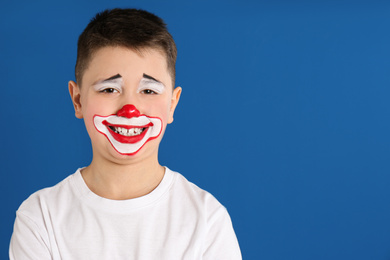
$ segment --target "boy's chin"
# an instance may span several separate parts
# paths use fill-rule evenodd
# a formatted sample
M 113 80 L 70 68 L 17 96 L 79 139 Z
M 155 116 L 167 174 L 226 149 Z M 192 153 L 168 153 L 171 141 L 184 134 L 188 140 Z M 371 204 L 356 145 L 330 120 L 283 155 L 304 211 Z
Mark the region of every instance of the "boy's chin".
M 113 161 L 114 163 L 121 164 L 126 164 L 133 163 L 137 161 L 142 161 L 146 160 L 147 161 L 157 157 L 158 151 L 158 147 L 159 143 L 155 144 L 158 140 L 151 140 L 143 145 L 140 149 L 134 152 L 130 153 L 121 153 L 110 144 L 109 151 L 109 160 Z M 157 145 L 157 147 L 153 146 Z

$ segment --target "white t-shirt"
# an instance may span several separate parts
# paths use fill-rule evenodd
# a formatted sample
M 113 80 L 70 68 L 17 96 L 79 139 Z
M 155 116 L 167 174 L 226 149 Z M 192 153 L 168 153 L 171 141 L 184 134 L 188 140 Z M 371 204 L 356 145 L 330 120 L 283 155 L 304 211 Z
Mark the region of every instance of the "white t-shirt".
M 18 209 L 10 246 L 10 260 L 26 259 L 52 260 L 63 259 L 154 259 L 180 260 L 187 259 L 205 259 L 216 260 L 241 259 L 240 249 L 227 211 L 212 195 L 189 182 L 181 175 L 166 168 L 164 177 L 158 187 L 149 194 L 139 198 L 127 200 L 111 200 L 100 197 L 88 189 L 80 173 L 80 169 L 55 186 L 38 191 L 29 197 Z

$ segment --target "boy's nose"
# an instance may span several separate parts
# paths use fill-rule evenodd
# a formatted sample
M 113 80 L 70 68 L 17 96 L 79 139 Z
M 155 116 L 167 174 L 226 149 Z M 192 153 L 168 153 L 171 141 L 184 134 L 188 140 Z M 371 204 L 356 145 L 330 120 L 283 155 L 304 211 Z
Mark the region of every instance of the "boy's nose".
M 129 118 L 135 117 L 139 117 L 140 116 L 140 112 L 139 111 L 135 106 L 131 104 L 126 104 L 128 105 L 124 105 L 117 113 L 117 116 Z

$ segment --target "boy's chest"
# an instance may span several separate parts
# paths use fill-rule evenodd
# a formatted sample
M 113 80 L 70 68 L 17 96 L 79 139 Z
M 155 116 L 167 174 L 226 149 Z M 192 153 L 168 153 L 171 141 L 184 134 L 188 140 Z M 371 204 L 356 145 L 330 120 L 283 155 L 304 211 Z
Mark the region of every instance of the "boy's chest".
M 181 259 L 202 259 L 203 245 L 206 229 L 205 225 L 195 213 L 187 210 L 174 210 L 164 207 L 151 207 L 148 209 L 138 210 L 131 213 L 122 215 L 106 213 L 100 214 L 85 208 L 73 211 L 57 223 L 53 223 L 53 233 L 51 237 L 51 245 L 53 253 L 63 259 Z

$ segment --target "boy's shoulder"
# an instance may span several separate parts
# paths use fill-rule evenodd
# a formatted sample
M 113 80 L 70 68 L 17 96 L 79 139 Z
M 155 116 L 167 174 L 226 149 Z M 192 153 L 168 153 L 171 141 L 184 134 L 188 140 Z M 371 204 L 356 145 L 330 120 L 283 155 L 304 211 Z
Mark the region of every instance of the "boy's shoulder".
M 170 171 L 175 175 L 177 175 L 177 179 L 175 183 L 179 189 L 184 189 L 185 192 L 189 193 L 189 195 L 193 195 L 197 197 L 202 200 L 206 200 L 215 199 L 213 195 L 207 191 L 203 189 L 194 183 L 190 181 L 184 176 L 180 173 L 173 171 L 172 171 L 167 168 L 168 171 Z
M 170 191 L 170 196 L 174 196 L 180 200 L 185 202 L 184 204 L 188 203 L 194 206 L 199 207 L 199 210 L 206 210 L 210 215 L 211 211 L 226 211 L 225 207 L 209 192 L 201 188 L 197 185 L 190 181 L 185 177 L 181 174 L 177 172 L 173 172 L 173 174 L 177 175 L 176 180 L 173 187 L 171 193 Z
M 51 187 L 44 188 L 35 192 L 28 197 L 20 206 L 17 211 L 18 213 L 33 217 L 34 216 L 43 210 L 48 207 L 59 207 L 63 201 L 67 201 L 72 194 L 73 194 L 71 182 L 77 172 L 70 175 L 55 185 Z

